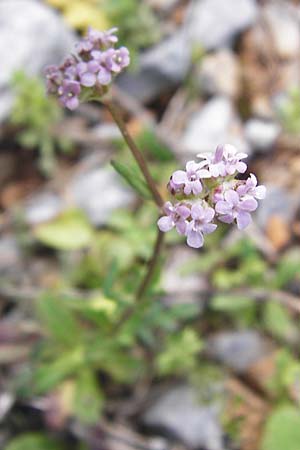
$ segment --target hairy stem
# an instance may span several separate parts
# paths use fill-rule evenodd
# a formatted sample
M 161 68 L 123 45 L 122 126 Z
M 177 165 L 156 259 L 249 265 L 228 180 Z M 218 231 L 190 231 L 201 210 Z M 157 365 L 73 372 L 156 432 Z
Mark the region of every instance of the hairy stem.
M 121 115 L 116 105 L 110 100 L 106 100 L 105 104 L 109 110 L 114 120 L 118 126 L 132 154 L 140 168 L 144 176 L 146 182 L 152 194 L 153 199 L 159 208 L 161 208 L 164 202 L 149 171 L 146 160 L 144 159 L 143 155 L 136 145 L 128 131 Z

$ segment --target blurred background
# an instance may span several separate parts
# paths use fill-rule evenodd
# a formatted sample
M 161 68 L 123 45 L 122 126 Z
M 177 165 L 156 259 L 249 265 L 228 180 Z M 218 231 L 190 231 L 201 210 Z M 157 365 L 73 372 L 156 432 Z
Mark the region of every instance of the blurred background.
M 300 2 L 289 0 L 0 0 L 0 449 L 12 450 L 300 450 L 300 323 Z M 156 231 L 157 212 L 141 184 L 127 185 L 111 166 L 111 159 L 120 162 L 129 179 L 136 169 L 109 113 L 98 104 L 85 104 L 72 114 L 61 109 L 54 99 L 45 97 L 43 70 L 46 65 L 62 61 L 89 25 L 98 29 L 119 28 L 119 42 L 131 48 L 132 67 L 115 82 L 114 91 L 129 128 L 148 160 L 162 195 L 167 198 L 166 186 L 171 172 L 202 151 L 213 151 L 219 143 L 230 143 L 249 154 L 249 168 L 267 188 L 267 197 L 260 205 L 252 224 L 243 234 L 232 227 L 219 227 L 199 252 L 188 248 L 178 235 L 169 232 L 159 269 L 142 307 L 134 305 L 133 295 L 150 257 Z M 128 304 L 135 312 L 120 330 L 117 324 Z

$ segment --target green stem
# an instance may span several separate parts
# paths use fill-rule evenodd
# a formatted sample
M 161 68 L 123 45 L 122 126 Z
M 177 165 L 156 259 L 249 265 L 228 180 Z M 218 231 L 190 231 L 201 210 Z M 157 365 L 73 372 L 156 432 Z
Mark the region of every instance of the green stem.
M 128 131 L 121 115 L 116 105 L 110 100 L 106 100 L 105 104 L 109 110 L 114 120 L 118 126 L 132 154 L 140 168 L 144 176 L 146 182 L 152 194 L 153 199 L 159 208 L 163 207 L 164 202 L 149 171 L 146 160 L 144 159 L 143 155 L 136 145 Z

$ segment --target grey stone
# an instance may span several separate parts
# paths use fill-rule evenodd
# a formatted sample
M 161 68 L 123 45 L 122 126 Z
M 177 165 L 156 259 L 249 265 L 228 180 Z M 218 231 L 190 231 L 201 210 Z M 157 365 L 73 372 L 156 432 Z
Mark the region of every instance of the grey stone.
M 270 348 L 269 344 L 255 331 L 249 330 L 242 330 L 244 331 L 221 332 L 209 338 L 207 344 L 207 351 L 210 356 L 216 359 L 232 369 L 240 373 L 244 372 L 253 364 L 263 357 L 269 352 Z
M 279 135 L 282 128 L 277 123 L 270 121 L 265 121 L 260 119 L 252 118 L 247 121 L 244 129 L 246 138 L 250 145 L 252 147 L 256 150 L 263 152 L 271 149 Z
M 53 219 L 59 215 L 64 209 L 65 205 L 62 199 L 57 195 L 51 192 L 43 192 L 32 197 L 28 200 L 25 206 L 24 214 L 26 222 L 30 225 L 37 225 L 41 223 L 49 221 Z
M 242 152 L 250 153 L 250 149 L 244 137 L 242 127 L 238 117 L 234 109 L 232 102 L 227 97 L 215 97 L 206 103 L 199 112 L 194 113 L 187 125 L 182 138 L 182 144 L 184 151 L 190 155 L 196 155 L 197 153 L 214 151 L 217 145 L 224 143 L 229 143 L 236 146 Z
M 278 216 L 282 218 L 285 222 L 290 223 L 294 216 L 299 205 L 299 200 L 298 196 L 294 196 L 289 192 L 283 188 L 275 185 L 266 184 L 266 198 L 260 204 L 258 209 L 256 213 L 256 221 L 260 227 L 265 228 L 269 220 L 273 216 Z
M 198 306 L 200 311 L 203 306 L 203 299 L 209 287 L 206 279 L 199 274 L 184 274 L 182 271 L 185 265 L 191 261 L 191 259 L 195 258 L 195 251 L 187 247 L 178 246 L 174 248 L 170 253 L 163 272 L 162 281 L 162 285 L 163 289 L 166 294 L 165 302 L 171 304 L 194 304 Z
M 142 418 L 142 422 L 148 427 L 169 434 L 172 438 L 180 440 L 186 445 L 193 449 L 205 448 L 205 450 L 225 450 L 222 437 L 223 433 L 219 421 L 218 416 L 220 412 L 220 405 L 201 405 L 198 400 L 198 393 L 191 387 L 184 385 L 180 385 L 170 389 L 161 395 L 146 411 Z
M 192 4 L 186 20 L 185 26 L 190 39 L 190 44 L 195 45 L 201 45 L 204 49 L 209 50 L 220 48 L 230 44 L 235 35 L 250 27 L 254 23 L 257 16 L 258 10 L 257 2 L 253 0 L 195 0 Z
M 71 50 L 74 40 L 73 34 L 68 29 L 61 18 L 51 8 L 46 6 L 41 2 L 33 0 L 1 0 L 0 5 L 0 58 L 1 62 L 0 81 L 0 120 L 6 118 L 10 111 L 13 100 L 13 95 L 11 91 L 10 84 L 12 76 L 17 70 L 23 70 L 30 75 L 35 75 L 41 73 L 45 66 L 53 63 L 57 63 Z
M 183 25 L 170 36 L 143 54 L 140 59 L 141 67 L 140 71 L 135 74 L 128 73 L 119 79 L 120 86 L 142 101 L 148 101 L 159 95 L 163 91 L 182 81 L 188 72 L 191 61 L 191 52 L 194 47 L 201 47 L 206 50 L 219 49 L 230 43 L 234 36 L 248 27 L 254 22 L 257 12 L 257 6 L 255 0 L 239 0 L 238 8 L 235 0 L 194 0 L 188 9 Z
M 134 194 L 124 185 L 120 182 L 116 173 L 109 167 L 103 167 L 98 169 L 92 168 L 75 175 L 67 190 L 67 195 L 75 205 L 83 210 L 87 215 L 91 223 L 97 226 L 105 224 L 111 213 L 116 209 L 121 207 L 125 208 L 134 200 Z
M 11 235 L 5 235 L 0 240 L 0 273 L 5 273 L 14 270 L 14 272 L 19 265 L 21 255 L 21 251 L 18 243 L 15 237 Z
M 197 81 L 199 84 L 199 89 L 204 93 L 210 95 L 224 95 L 235 98 L 238 94 L 240 89 L 240 70 L 238 61 L 234 53 L 229 49 L 223 49 L 215 53 L 205 57 L 199 66 Z

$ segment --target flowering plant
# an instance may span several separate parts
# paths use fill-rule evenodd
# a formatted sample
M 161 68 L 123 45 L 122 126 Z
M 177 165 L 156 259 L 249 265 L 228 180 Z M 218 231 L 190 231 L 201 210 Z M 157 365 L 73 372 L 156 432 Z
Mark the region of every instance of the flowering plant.
M 258 205 L 257 200 L 265 197 L 265 186 L 257 186 L 256 176 L 252 174 L 245 180 L 238 179 L 237 176 L 246 172 L 247 166 L 244 160 L 248 154 L 238 152 L 233 146 L 228 144 L 218 146 L 215 152 L 198 155 L 199 161 L 188 161 L 185 170 L 176 170 L 172 175 L 168 184 L 168 189 L 175 202 L 164 201 L 149 170 L 147 162 L 128 131 L 121 115 L 112 98 L 110 87 L 115 76 L 123 71 L 130 63 L 129 50 L 125 47 L 116 48 L 117 41 L 116 27 L 104 32 L 94 30 L 90 28 L 86 36 L 76 45 L 76 53 L 66 58 L 62 65 L 47 67 L 46 72 L 48 93 L 56 95 L 62 105 L 71 110 L 76 109 L 81 101 L 98 100 L 107 106 L 110 111 L 139 167 L 155 203 L 163 214 L 158 221 L 158 233 L 152 257 L 149 262 L 145 277 L 142 281 L 136 295 L 137 299 L 143 297 L 152 278 L 162 246 L 164 233 L 175 227 L 179 234 L 186 236 L 189 247 L 198 248 L 203 247 L 205 235 L 214 232 L 217 227 L 216 221 L 227 223 L 236 222 L 238 228 L 242 230 L 251 223 L 251 212 L 255 211 Z M 120 174 L 128 180 L 128 171 L 119 170 Z M 118 164 L 113 165 L 118 170 Z M 125 319 L 129 316 L 126 312 Z

